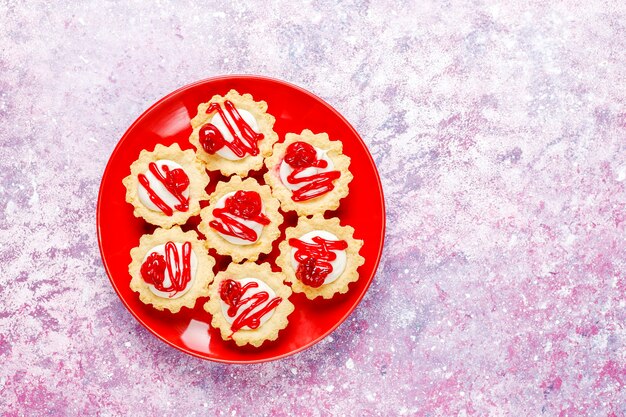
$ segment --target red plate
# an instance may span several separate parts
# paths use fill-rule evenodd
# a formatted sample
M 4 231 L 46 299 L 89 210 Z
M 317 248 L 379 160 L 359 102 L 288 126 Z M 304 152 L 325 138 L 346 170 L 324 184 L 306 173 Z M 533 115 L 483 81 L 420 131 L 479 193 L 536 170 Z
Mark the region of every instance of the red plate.
M 220 362 L 237 363 L 254 363 L 278 359 L 302 350 L 316 343 L 332 332 L 355 308 L 366 292 L 373 278 L 381 257 L 385 228 L 385 213 L 382 187 L 373 159 L 359 135 L 339 113 L 321 99 L 300 88 L 282 81 L 257 76 L 225 76 L 202 81 L 183 87 L 160 100 L 140 116 L 124 135 L 114 150 L 103 175 L 97 206 L 97 226 L 101 256 L 111 282 L 121 300 L 138 321 L 157 337 L 174 347 L 195 356 Z M 287 132 L 298 133 L 307 128 L 316 133 L 327 132 L 331 139 L 343 140 L 345 154 L 352 158 L 350 169 L 354 176 L 348 197 L 342 200 L 340 209 L 327 215 L 339 216 L 342 224 L 355 227 L 355 237 L 365 242 L 360 254 L 365 258 L 365 264 L 359 268 L 360 280 L 351 285 L 348 293 L 328 301 L 309 301 L 301 294 L 294 294 L 291 298 L 296 310 L 290 315 L 289 326 L 281 332 L 277 341 L 267 342 L 257 349 L 251 347 L 239 348 L 232 341 L 224 342 L 218 332 L 209 326 L 212 317 L 201 308 L 207 298 L 199 299 L 194 310 L 184 309 L 177 314 L 158 311 L 140 302 L 138 295 L 130 290 L 128 267 L 131 249 L 138 245 L 140 236 L 153 231 L 154 227 L 133 216 L 133 207 L 125 201 L 125 190 L 121 180 L 129 174 L 129 167 L 143 149 L 152 150 L 157 143 L 167 145 L 178 143 L 184 149 L 191 149 L 188 139 L 191 132 L 189 121 L 197 113 L 197 104 L 207 101 L 215 94 L 223 95 L 233 88 L 242 93 L 251 93 L 256 100 L 265 100 L 268 104 L 268 112 L 276 117 L 275 130 L 282 141 Z M 211 183 L 207 190 L 210 194 L 214 189 L 217 180 L 224 179 L 220 174 L 211 173 Z M 279 242 L 275 242 L 273 252 L 259 260 L 274 262 Z M 211 251 L 218 261 L 216 268 L 225 269 L 228 261 Z M 289 213 L 283 228 L 294 225 L 297 219 L 294 213 Z M 198 220 L 197 215 L 183 229 L 187 230 L 196 227 Z M 255 173 L 255 177 L 262 181 L 262 175 Z

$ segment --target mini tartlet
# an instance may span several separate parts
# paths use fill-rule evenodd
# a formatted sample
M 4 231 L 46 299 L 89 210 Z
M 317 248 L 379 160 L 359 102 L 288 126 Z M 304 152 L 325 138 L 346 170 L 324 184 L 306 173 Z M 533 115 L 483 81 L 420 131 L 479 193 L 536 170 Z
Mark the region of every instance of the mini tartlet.
M 288 133 L 285 137 L 285 141 L 274 145 L 273 153 L 265 161 L 268 171 L 264 176 L 265 182 L 271 186 L 273 195 L 278 198 L 284 211 L 296 211 L 299 216 L 309 216 L 317 213 L 322 214 L 326 211 L 338 209 L 341 199 L 349 194 L 349 183 L 353 180 L 353 175 L 349 170 L 350 158 L 343 154 L 343 146 L 340 140 L 329 140 L 328 134 L 324 133 L 314 134 L 309 130 L 303 130 L 301 134 Z
M 151 305 L 158 310 L 168 310 L 173 313 L 177 313 L 183 307 L 193 308 L 197 299 L 208 295 L 208 285 L 213 281 L 213 274 L 212 269 L 215 263 L 214 259 L 208 254 L 203 243 L 197 239 L 197 233 L 192 231 L 184 232 L 177 226 L 170 229 L 157 228 L 152 234 L 143 235 L 140 239 L 139 246 L 132 249 L 130 253 L 132 259 L 128 269 L 131 276 L 130 288 L 139 294 L 139 298 L 143 303 Z
M 198 159 L 202 161 L 208 170 L 220 170 L 222 174 L 227 176 L 234 174 L 245 176 L 251 170 L 259 170 L 263 165 L 263 158 L 271 154 L 273 145 L 278 139 L 278 135 L 272 130 L 276 119 L 266 111 L 268 107 L 266 101 L 255 101 L 250 94 L 240 94 L 235 90 L 230 90 L 225 96 L 214 95 L 209 102 L 201 103 L 198 107 L 198 114 L 190 121 L 193 130 L 189 140 L 192 145 L 196 147 Z
M 351 226 L 341 226 L 338 218 L 324 219 L 320 214 L 310 218 L 300 217 L 297 226 L 286 229 L 286 238 L 279 246 L 280 253 L 276 261 L 277 265 L 281 268 L 293 291 L 297 293 L 304 293 L 306 297 L 312 300 L 318 297 L 329 299 L 340 293 L 346 293 L 349 289 L 349 284 L 358 280 L 359 276 L 357 269 L 364 263 L 364 259 L 359 253 L 364 241 L 353 238 L 354 230 Z
M 167 147 L 157 143 L 153 151 L 142 150 L 138 158 L 130 167 L 130 175 L 123 179 L 123 183 L 126 188 L 126 201 L 134 206 L 134 215 L 143 219 L 149 223 L 166 228 L 179 224 L 185 224 L 190 217 L 199 213 L 200 209 L 199 201 L 208 198 L 205 189 L 209 182 L 209 178 L 201 164 L 196 160 L 194 150 L 182 150 L 177 143 Z
M 267 185 L 260 185 L 254 178 L 248 178 L 244 180 L 237 176 L 233 176 L 229 182 L 219 182 L 210 197 L 210 204 L 201 210 L 201 221 L 197 229 L 205 235 L 208 248 L 214 248 L 219 254 L 231 256 L 234 262 L 239 262 L 245 259 L 255 261 L 261 253 L 270 253 L 273 243 L 280 235 L 279 227 L 283 221 L 283 217 L 278 211 L 280 204 L 272 195 L 270 189 Z
M 266 340 L 276 340 L 280 331 L 288 325 L 288 317 L 294 310 L 294 306 L 288 299 L 292 293 L 291 289 L 283 283 L 285 277 L 280 273 L 272 272 L 269 264 L 265 263 L 260 265 L 250 262 L 240 264 L 231 263 L 225 271 L 218 273 L 209 288 L 210 296 L 209 301 L 204 305 L 204 309 L 212 315 L 212 326 L 220 331 L 221 337 L 225 340 L 233 340 L 239 347 L 248 344 L 257 347 L 261 346 Z

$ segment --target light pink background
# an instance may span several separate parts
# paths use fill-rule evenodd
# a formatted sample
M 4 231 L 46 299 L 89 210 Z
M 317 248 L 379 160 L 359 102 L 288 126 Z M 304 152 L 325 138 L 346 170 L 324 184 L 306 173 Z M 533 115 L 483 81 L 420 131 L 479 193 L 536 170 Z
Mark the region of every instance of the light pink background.
M 626 414 L 626 241 L 626 14 L 624 2 L 535 2 L 527 7 L 460 1 L 432 3 L 306 1 L 302 2 L 93 2 L 72 7 L 65 3 L 2 1 L 0 8 L 0 410 L 7 415 L 133 415 L 324 416 L 328 415 L 505 416 L 622 416 Z M 99 182 L 110 153 L 127 127 L 151 104 L 174 89 L 199 79 L 229 73 L 263 74 L 293 82 L 323 97 L 346 117 L 361 134 L 378 163 L 388 203 L 388 232 L 384 258 L 369 293 L 347 322 L 322 343 L 294 357 L 258 366 L 228 366 L 202 361 L 173 350 L 150 335 L 126 311 L 112 289 L 100 261 L 95 232 L 95 206 Z

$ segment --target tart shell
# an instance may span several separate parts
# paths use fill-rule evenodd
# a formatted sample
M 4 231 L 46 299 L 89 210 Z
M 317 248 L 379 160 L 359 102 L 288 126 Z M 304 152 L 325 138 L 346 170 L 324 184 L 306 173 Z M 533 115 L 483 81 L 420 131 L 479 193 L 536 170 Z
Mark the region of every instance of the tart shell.
M 343 154 L 343 143 L 337 140 L 331 141 L 327 133 L 314 134 L 309 130 L 303 130 L 301 134 L 288 133 L 285 137 L 285 141 L 274 145 L 273 154 L 264 160 L 268 171 L 264 176 L 265 182 L 271 186 L 273 195 L 281 202 L 281 206 L 284 211 L 296 211 L 299 216 L 309 216 L 318 213 L 322 214 L 327 211 L 337 209 L 340 204 L 340 200 L 349 194 L 349 183 L 353 180 L 353 175 L 349 170 L 350 158 Z M 283 160 L 287 147 L 296 141 L 303 141 L 315 147 L 329 151 L 327 155 L 332 160 L 335 170 L 340 171 L 341 176 L 333 182 L 334 188 L 325 194 L 309 200 L 298 202 L 292 200 L 292 191 L 283 184 L 280 175 L 280 166 Z
M 201 219 L 198 229 L 206 238 L 206 244 L 208 248 L 214 248 L 220 255 L 228 255 L 232 257 L 233 262 L 240 262 L 245 259 L 255 261 L 261 253 L 268 253 L 272 250 L 273 242 L 280 237 L 279 227 L 283 222 L 283 217 L 278 210 L 280 206 L 279 201 L 272 196 L 269 186 L 259 184 L 254 178 L 248 178 L 244 180 L 237 176 L 233 176 L 229 182 L 218 182 L 215 192 L 210 195 L 210 205 L 200 211 Z M 238 190 L 255 191 L 259 193 L 263 202 L 264 212 L 270 221 L 269 225 L 264 226 L 260 237 L 255 243 L 248 245 L 238 245 L 229 242 L 208 224 L 215 219 L 212 213 L 219 199 L 224 195 Z
M 208 287 L 214 276 L 212 271 L 215 261 L 207 252 L 203 243 L 198 240 L 196 232 L 190 231 L 184 233 L 180 227 L 176 226 L 170 229 L 156 229 L 153 234 L 147 234 L 142 236 L 138 247 L 133 248 L 130 253 L 132 259 L 128 269 L 131 277 L 130 286 L 131 290 L 138 293 L 140 299 L 143 303 L 151 305 L 158 310 L 168 310 L 172 313 L 178 313 L 182 307 L 194 308 L 197 298 L 208 296 Z M 170 242 L 190 242 L 197 261 L 196 273 L 191 282 L 192 287 L 182 296 L 174 299 L 162 298 L 153 293 L 141 276 L 141 266 L 145 257 L 154 247 Z
M 288 325 L 288 317 L 294 310 L 294 306 L 288 299 L 292 293 L 291 289 L 283 284 L 284 278 L 283 273 L 272 272 L 269 263 L 259 265 L 252 262 L 247 262 L 243 264 L 230 264 L 226 270 L 217 274 L 209 289 L 210 297 L 209 301 L 204 305 L 204 309 L 212 315 L 212 326 L 220 330 L 221 337 L 225 340 L 233 340 L 239 347 L 248 344 L 257 347 L 261 346 L 266 340 L 276 340 L 280 331 Z M 227 279 L 238 279 L 252 277 L 264 282 L 273 289 L 277 296 L 282 298 L 281 303 L 276 307 L 268 321 L 258 328 L 253 330 L 239 330 L 233 333 L 231 329 L 231 325 L 222 314 L 219 290 L 221 282 Z
M 250 170 L 259 170 L 263 165 L 263 158 L 271 154 L 273 144 L 278 140 L 278 136 L 273 129 L 275 118 L 267 112 L 268 104 L 264 101 L 254 101 L 252 95 L 248 94 L 242 95 L 235 90 L 230 90 L 225 96 L 215 95 L 207 102 L 199 104 L 197 115 L 190 121 L 193 131 L 189 138 L 190 143 L 197 149 L 197 158 L 205 165 L 208 170 L 219 170 L 223 175 L 228 176 L 234 174 L 241 176 L 246 176 Z M 257 121 L 258 131 L 265 136 L 258 142 L 259 154 L 255 156 L 247 155 L 243 159 L 231 161 L 216 154 L 206 153 L 200 144 L 199 135 L 200 128 L 211 120 L 216 113 L 215 111 L 207 114 L 207 109 L 211 103 L 218 103 L 222 104 L 226 101 L 230 101 L 236 108 L 245 110 L 251 113 Z
M 293 291 L 297 293 L 304 293 L 308 299 L 312 300 L 318 297 L 329 299 L 340 293 L 346 293 L 349 289 L 349 284 L 357 281 L 359 277 L 358 268 L 364 263 L 364 259 L 359 253 L 364 241 L 353 238 L 354 230 L 351 226 L 341 226 L 338 218 L 324 219 L 320 214 L 310 218 L 300 217 L 296 227 L 287 228 L 285 240 L 280 243 L 279 247 L 280 253 L 276 262 L 285 275 L 286 281 L 290 283 Z M 334 281 L 316 288 L 302 283 L 297 277 L 291 262 L 292 247 L 288 243 L 290 238 L 299 238 L 305 234 L 315 230 L 323 230 L 333 233 L 338 239 L 347 241 L 348 246 L 346 250 L 346 267 L 342 274 Z
M 153 151 L 142 150 L 137 160 L 131 164 L 130 175 L 124 178 L 122 182 L 126 188 L 126 201 L 134 206 L 133 214 L 137 217 L 142 218 L 149 223 L 165 228 L 169 228 L 177 224 L 185 224 L 190 217 L 198 214 L 200 210 L 199 200 L 207 200 L 208 196 L 205 190 L 209 182 L 209 178 L 202 166 L 196 159 L 193 149 L 182 151 L 177 143 L 167 147 L 157 143 Z M 162 212 L 152 210 L 145 206 L 139 198 L 138 191 L 139 182 L 138 175 L 147 172 L 150 163 L 165 159 L 173 161 L 182 166 L 189 179 L 189 207 L 186 212 L 174 210 L 173 214 L 169 216 Z

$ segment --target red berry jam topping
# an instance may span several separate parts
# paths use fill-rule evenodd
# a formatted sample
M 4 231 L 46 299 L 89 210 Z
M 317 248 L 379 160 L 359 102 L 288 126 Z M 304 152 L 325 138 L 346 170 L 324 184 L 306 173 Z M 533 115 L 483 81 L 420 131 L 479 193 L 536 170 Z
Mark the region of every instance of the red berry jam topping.
M 313 146 L 305 142 L 300 141 L 292 143 L 288 146 L 283 160 L 294 169 L 287 177 L 287 182 L 294 185 L 303 184 L 300 188 L 292 191 L 292 200 L 298 202 L 305 201 L 322 195 L 334 189 L 333 181 L 340 177 L 340 172 L 335 170 L 328 171 L 306 176 L 299 175 L 308 168 L 326 168 L 328 165 L 326 161 L 317 159 L 317 151 Z
M 236 317 L 231 326 L 233 334 L 246 326 L 253 330 L 259 328 L 261 319 L 268 313 L 277 307 L 283 300 L 279 297 L 275 297 L 271 299 L 267 291 L 251 291 L 251 295 L 244 297 L 248 291 L 259 287 L 258 283 L 253 281 L 249 282 L 242 286 L 239 282 L 231 279 L 226 279 L 220 283 L 220 297 L 223 302 L 229 306 L 227 313 L 229 317 Z M 253 313 L 257 308 L 264 304 L 267 303 L 263 307 Z
M 200 128 L 199 135 L 199 141 L 204 151 L 210 154 L 214 154 L 226 144 L 226 142 L 223 136 L 217 127 L 209 123 L 204 125 Z
M 159 291 L 169 293 L 171 297 L 184 290 L 191 279 L 191 242 L 185 242 L 182 246 L 182 260 L 176 244 L 170 241 L 165 244 L 165 257 L 157 252 L 151 252 L 142 265 L 140 271 L 142 277 L 146 283 L 151 285 Z M 165 273 L 166 269 L 170 279 L 170 286 L 164 287 Z
M 239 217 L 249 220 L 254 220 L 261 214 L 262 202 L 260 195 L 254 191 L 247 191 L 239 190 L 232 196 L 225 201 L 225 207 L 227 211 Z
M 336 255 L 333 250 L 347 250 L 347 242 L 342 240 L 327 240 L 319 236 L 312 237 L 313 243 L 308 243 L 295 238 L 289 239 L 289 245 L 296 248 L 295 259 L 299 264 L 296 273 L 296 278 L 306 285 L 317 288 L 324 284 L 325 279 L 333 270 L 331 262 L 336 259 Z
M 162 285 L 164 278 L 166 266 L 165 257 L 153 251 L 144 262 L 141 267 L 141 274 L 145 282 L 152 285 Z
M 287 147 L 284 159 L 288 164 L 294 168 L 304 168 L 314 166 L 314 165 L 323 168 L 327 165 L 326 161 L 321 160 L 317 161 L 317 153 L 314 147 L 306 142 L 299 141 L 291 144 Z
M 237 157 L 242 158 L 247 154 L 254 156 L 259 154 L 258 142 L 264 138 L 263 134 L 255 132 L 244 120 L 236 108 L 228 99 L 223 105 L 230 118 L 226 116 L 224 110 L 219 103 L 211 103 L 206 110 L 207 115 L 217 111 L 229 132 L 233 138 L 231 142 L 227 141 L 217 127 L 210 123 L 203 125 L 199 131 L 199 141 L 204 151 L 210 154 L 214 154 L 224 147 L 229 148 Z M 230 121 L 234 121 L 235 127 Z
M 172 189 L 178 194 L 182 194 L 182 192 L 188 188 L 190 183 L 189 178 L 183 169 L 177 168 L 170 171 L 167 166 L 163 166 L 163 170 L 166 174 L 166 177 L 164 179 L 169 183 L 165 186 Z
M 298 265 L 296 272 L 296 278 L 300 280 L 304 284 L 316 288 L 322 286 L 326 278 L 332 271 L 332 267 L 330 267 L 330 263 L 321 263 L 317 258 L 309 258 Z
M 263 225 L 268 225 L 270 221 L 262 212 L 262 201 L 260 195 L 255 191 L 247 191 L 239 190 L 225 200 L 225 206 L 222 208 L 217 208 L 213 210 L 213 216 L 216 218 L 208 224 L 220 233 L 235 237 L 252 242 L 255 242 L 258 238 L 257 233 L 251 228 L 236 220 L 233 216 L 239 217 L 241 219 L 250 220 Z
M 229 315 L 233 315 L 236 314 L 236 307 L 237 307 L 242 295 L 242 286 L 236 281 L 230 279 L 226 279 L 220 283 L 220 297 L 229 307 Z M 233 306 L 235 308 L 233 311 Z

